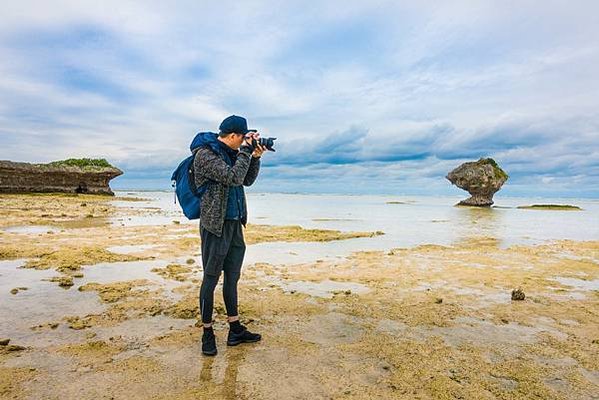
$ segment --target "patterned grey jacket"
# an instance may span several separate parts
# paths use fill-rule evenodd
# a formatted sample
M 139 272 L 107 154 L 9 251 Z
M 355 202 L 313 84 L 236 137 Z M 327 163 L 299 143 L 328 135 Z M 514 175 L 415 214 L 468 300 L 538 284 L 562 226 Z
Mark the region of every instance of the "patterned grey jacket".
M 203 228 L 217 236 L 222 236 L 222 231 L 226 210 L 230 186 L 249 186 L 253 184 L 258 175 L 260 167 L 260 158 L 251 157 L 252 147 L 242 145 L 235 163 L 232 167 L 225 162 L 222 157 L 211 149 L 206 147 L 201 148 L 196 152 L 194 160 L 194 177 L 197 188 L 207 180 L 212 180 L 202 198 L 202 205 L 200 213 L 200 224 Z M 241 222 L 245 226 L 247 222 L 247 216 Z M 246 211 L 248 204 L 244 204 Z

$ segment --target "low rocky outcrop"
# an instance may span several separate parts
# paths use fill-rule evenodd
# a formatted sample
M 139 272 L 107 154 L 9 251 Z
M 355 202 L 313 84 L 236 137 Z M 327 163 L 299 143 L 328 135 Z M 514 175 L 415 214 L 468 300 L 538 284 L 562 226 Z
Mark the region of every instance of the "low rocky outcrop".
M 109 181 L 123 173 L 120 169 L 112 166 L 105 159 L 71 159 L 45 164 L 35 164 L 0 160 L 0 193 L 62 192 L 67 193 L 82 193 L 114 195 L 109 186 Z
M 467 162 L 462 164 L 450 172 L 446 177 L 451 183 L 469 192 L 471 197 L 458 203 L 458 205 L 486 207 L 493 205 L 493 196 L 502 186 L 507 181 L 508 177 L 507 173 L 501 169 L 493 159 L 489 158 L 482 158 L 475 162 Z

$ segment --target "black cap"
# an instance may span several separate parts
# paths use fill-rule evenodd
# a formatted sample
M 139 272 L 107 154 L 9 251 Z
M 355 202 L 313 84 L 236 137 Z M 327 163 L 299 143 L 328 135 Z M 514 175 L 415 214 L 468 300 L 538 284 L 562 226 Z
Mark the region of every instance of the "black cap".
M 241 116 L 231 115 L 223 120 L 219 127 L 220 133 L 236 133 L 245 135 L 249 132 L 258 132 L 254 129 L 248 129 L 247 124 L 247 120 Z

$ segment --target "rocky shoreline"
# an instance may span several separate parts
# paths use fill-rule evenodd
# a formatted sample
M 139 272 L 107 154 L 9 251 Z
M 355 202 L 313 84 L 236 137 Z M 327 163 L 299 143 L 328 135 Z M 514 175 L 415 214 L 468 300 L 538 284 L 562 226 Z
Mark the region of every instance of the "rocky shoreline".
M 0 160 L 0 193 L 83 193 L 107 195 L 114 195 L 109 186 L 109 181 L 114 178 L 123 174 L 121 170 L 111 165 L 105 159 L 70 159 L 44 164 L 37 164 Z
M 357 251 L 348 257 L 296 264 L 256 263 L 245 265 L 239 294 L 243 322 L 263 334 L 264 340 L 256 345 L 227 348 L 224 305 L 217 291 L 215 311 L 219 356 L 213 359 L 201 357 L 197 321 L 197 291 L 202 278 L 197 227 L 174 223 L 145 226 L 121 225 L 113 222 L 140 214 L 161 213 L 160 209 L 116 207 L 103 196 L 0 195 L 2 227 L 45 225 L 47 230 L 31 232 L 0 229 L 0 297 L 6 308 L 0 341 L 0 398 L 129 398 L 133 399 L 260 398 L 483 398 L 591 399 L 599 384 L 599 241 L 576 242 L 564 240 L 541 245 L 500 247 L 496 238 L 472 238 L 446 246 L 428 245 L 384 251 Z M 245 235 L 249 246 L 268 240 L 340 240 L 373 236 L 378 232 L 350 232 L 256 225 L 249 225 Z M 512 301 L 512 291 L 519 287 L 526 296 Z M 11 295 L 10 289 L 27 287 Z

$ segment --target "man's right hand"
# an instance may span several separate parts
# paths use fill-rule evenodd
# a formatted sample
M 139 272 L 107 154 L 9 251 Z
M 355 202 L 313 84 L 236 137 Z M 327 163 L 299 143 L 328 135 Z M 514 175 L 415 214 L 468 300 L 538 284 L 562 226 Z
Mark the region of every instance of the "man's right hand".
M 245 140 L 244 143 L 249 146 L 253 147 L 252 144 L 252 139 L 254 139 L 258 140 L 259 138 L 259 133 L 249 133 L 245 136 Z

